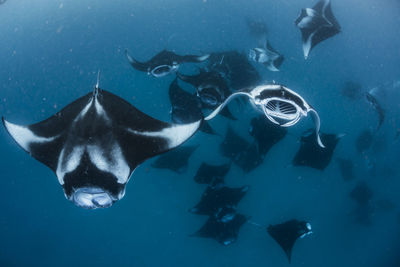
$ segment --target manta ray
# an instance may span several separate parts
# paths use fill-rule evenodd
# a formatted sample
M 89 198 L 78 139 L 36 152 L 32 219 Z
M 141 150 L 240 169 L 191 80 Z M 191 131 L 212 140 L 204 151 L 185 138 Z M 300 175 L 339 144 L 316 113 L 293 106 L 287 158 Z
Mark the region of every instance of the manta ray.
M 203 108 L 210 109 L 214 109 L 224 101 L 231 93 L 228 86 L 226 81 L 221 75 L 221 74 L 215 71 L 207 71 L 200 69 L 198 74 L 191 76 L 177 73 L 178 78 L 187 83 L 193 85 L 196 89 L 196 95 L 200 100 L 202 104 Z M 220 114 L 232 120 L 237 120 L 226 107 Z
M 292 161 L 293 166 L 305 166 L 313 168 L 319 170 L 324 170 L 328 166 L 330 162 L 337 144 L 344 134 L 329 134 L 321 133 L 321 138 L 325 145 L 322 149 L 315 140 L 315 133 L 311 130 L 304 132 L 301 138 L 300 143 L 300 147 L 298 151 Z
M 109 207 L 124 196 L 126 185 L 135 169 L 145 160 L 177 147 L 191 137 L 200 127 L 202 120 L 180 125 L 163 122 L 147 115 L 139 110 L 123 99 L 105 90 L 100 89 L 97 83 L 93 91 L 77 99 L 46 120 L 26 126 L 14 124 L 2 118 L 5 128 L 18 145 L 33 157 L 51 169 L 55 174 L 64 191 L 66 198 L 80 207 L 90 209 Z
M 337 34 L 342 30 L 338 22 L 334 16 L 331 9 L 330 0 L 321 0 L 312 8 L 308 8 L 302 9 L 300 14 L 295 22 L 296 26 L 300 29 L 302 36 L 303 47 L 303 51 L 305 59 L 307 59 L 311 50 L 318 44 L 323 41 Z
M 302 238 L 312 233 L 311 224 L 305 221 L 301 221 L 293 219 L 280 224 L 273 225 L 267 226 L 267 231 L 275 241 L 279 244 L 286 254 L 290 264 L 291 258 L 292 249 L 295 243 L 298 238 Z
M 205 118 L 205 120 L 209 120 L 215 117 L 230 101 L 238 96 L 247 96 L 251 102 L 258 110 L 262 111 L 269 121 L 282 127 L 289 127 L 298 123 L 301 118 L 311 114 L 315 124 L 315 135 L 319 146 L 324 148 L 324 144 L 322 142 L 319 134 L 320 128 L 320 119 L 318 114 L 315 109 L 304 100 L 299 94 L 284 86 L 276 84 L 267 84 L 265 85 L 260 85 L 254 88 L 236 92 L 230 95 L 227 99 Z
M 192 236 L 215 239 L 217 241 L 221 244 L 226 246 L 234 243 L 237 239 L 240 228 L 247 222 L 249 218 L 243 215 L 230 210 L 227 210 L 222 212 L 216 216 L 210 216 L 206 222 L 198 231 L 191 235 Z
M 278 71 L 284 60 L 284 56 L 274 49 L 272 47 L 268 41 L 266 41 L 263 47 L 259 47 L 255 48 L 249 50 L 249 59 L 264 65 L 266 67 L 271 71 Z
M 157 78 L 166 76 L 171 73 L 176 72 L 181 64 L 187 62 L 191 62 L 195 63 L 202 62 L 208 59 L 210 55 L 208 54 L 200 56 L 192 55 L 186 55 L 184 56 L 178 55 L 171 51 L 163 50 L 149 60 L 145 62 L 140 62 L 133 58 L 126 49 L 125 51 L 126 56 L 132 67 L 140 71 L 144 72 Z

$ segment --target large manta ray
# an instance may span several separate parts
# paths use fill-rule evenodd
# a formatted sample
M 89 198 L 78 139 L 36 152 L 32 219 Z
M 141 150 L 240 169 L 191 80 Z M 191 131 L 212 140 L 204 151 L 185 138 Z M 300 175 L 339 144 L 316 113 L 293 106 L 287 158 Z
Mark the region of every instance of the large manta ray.
M 192 55 L 186 55 L 184 56 L 178 55 L 173 52 L 165 50 L 162 51 L 149 60 L 145 62 L 140 62 L 135 59 L 131 57 L 127 50 L 125 52 L 128 60 L 132 66 L 134 68 L 140 71 L 147 72 L 148 74 L 158 78 L 158 77 L 162 77 L 177 71 L 180 65 L 181 64 L 187 62 L 201 62 L 207 60 L 209 57 L 209 55 L 198 56 Z
M 296 26 L 300 29 L 302 36 L 304 57 L 307 59 L 310 52 L 314 46 L 323 41 L 337 34 L 342 30 L 338 22 L 334 16 L 331 9 L 330 0 L 321 0 L 312 8 L 308 8 L 302 9 L 300 14 L 295 22 Z
M 201 125 L 201 120 L 186 124 L 177 125 L 160 121 L 143 113 L 121 98 L 109 92 L 100 89 L 97 84 L 94 91 L 74 101 L 51 117 L 38 123 L 26 126 L 17 125 L 7 121 L 3 117 L 3 123 L 8 132 L 21 147 L 33 157 L 47 166 L 55 173 L 64 190 L 65 197 L 80 207 L 91 209 L 108 207 L 124 196 L 126 184 L 135 168 L 147 159 L 177 147 L 193 135 Z

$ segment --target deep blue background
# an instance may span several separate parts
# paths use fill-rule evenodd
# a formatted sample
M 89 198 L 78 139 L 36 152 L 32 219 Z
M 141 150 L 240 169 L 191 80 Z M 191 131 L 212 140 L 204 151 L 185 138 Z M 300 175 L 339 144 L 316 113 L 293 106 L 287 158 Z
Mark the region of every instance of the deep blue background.
M 313 6 L 316 1 L 302 0 L 216 0 L 98 1 L 8 0 L 0 9 L 0 114 L 15 123 L 28 124 L 42 120 L 94 88 L 97 70 L 101 70 L 101 87 L 121 96 L 146 113 L 163 120 L 169 120 L 168 86 L 173 77 L 155 79 L 131 68 L 123 53 L 127 47 L 137 59 L 145 60 L 166 47 L 180 53 L 201 53 L 236 49 L 243 52 L 259 43 L 247 33 L 245 17 L 264 21 L 268 26 L 270 43 L 287 58 L 277 74 L 258 66 L 265 81 L 275 80 L 299 92 L 318 110 L 322 121 L 322 132 L 346 133 L 337 148 L 334 155 L 353 158 L 356 164 L 357 180 L 345 182 L 340 176 L 337 164 L 333 161 L 324 172 L 290 166 L 301 132 L 313 124 L 307 119 L 289 130 L 290 134 L 270 151 L 261 167 L 246 175 L 234 166 L 226 182 L 232 186 L 248 184 L 252 187 L 239 206 L 239 212 L 252 216 L 252 220 L 265 226 L 293 218 L 305 219 L 313 224 L 314 234 L 296 243 L 292 257 L 292 266 L 396 266 L 400 258 L 399 203 L 400 143 L 393 138 L 400 125 L 400 85 L 394 83 L 400 79 L 400 2 L 393 0 L 332 0 L 333 11 L 342 27 L 342 33 L 316 46 L 307 61 L 303 59 L 300 32 L 293 24 L 301 8 Z M 128 185 L 125 197 L 109 209 L 91 211 L 78 208 L 66 200 L 54 174 L 21 150 L 2 127 L 0 134 L 0 266 L 28 265 L 49 266 L 93 265 L 108 266 L 112 264 L 123 266 L 288 266 L 287 260 L 282 250 L 264 230 L 247 223 L 241 230 L 238 241 L 225 248 L 213 240 L 195 238 L 188 236 L 198 229 L 207 218 L 186 212 L 199 200 L 204 187 L 196 184 L 192 178 L 200 163 L 205 159 L 215 163 L 224 162 L 217 148 L 222 139 L 198 133 L 187 144 L 202 144 L 190 160 L 188 171 L 183 175 L 150 168 L 150 160 L 137 168 Z M 376 166 L 375 175 L 368 171 L 365 158 L 355 152 L 354 140 L 363 129 L 376 127 L 377 116 L 364 100 L 351 101 L 340 96 L 340 90 L 346 80 L 360 81 L 365 92 L 379 85 L 383 89 L 379 99 L 386 111 L 386 122 L 375 138 L 375 147 L 366 155 Z M 366 180 L 374 192 L 374 200 L 389 200 L 397 205 L 394 211 L 373 213 L 372 226 L 363 226 L 354 222 L 352 214 L 354 206 L 348 195 L 357 182 Z M 241 119 L 233 123 L 218 117 L 211 123 L 223 135 L 228 123 L 245 135 L 249 118 L 255 114 L 249 106 L 236 110 L 232 111 Z

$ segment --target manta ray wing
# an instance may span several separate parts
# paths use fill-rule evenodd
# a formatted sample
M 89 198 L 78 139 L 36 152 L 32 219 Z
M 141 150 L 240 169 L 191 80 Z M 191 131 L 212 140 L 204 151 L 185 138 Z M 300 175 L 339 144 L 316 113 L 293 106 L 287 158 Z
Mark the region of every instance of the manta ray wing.
M 26 126 L 14 124 L 2 118 L 3 124 L 9 133 L 20 147 L 21 147 L 33 157 L 47 166 L 55 172 L 57 167 L 58 156 L 66 139 L 69 128 L 68 127 L 89 102 L 92 92 L 71 103 L 55 114 L 47 119 L 41 122 Z

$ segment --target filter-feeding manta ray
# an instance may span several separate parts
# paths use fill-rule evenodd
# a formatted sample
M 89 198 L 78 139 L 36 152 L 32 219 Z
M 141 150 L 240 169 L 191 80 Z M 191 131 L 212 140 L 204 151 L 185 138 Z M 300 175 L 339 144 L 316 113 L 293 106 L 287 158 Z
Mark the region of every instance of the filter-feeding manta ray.
M 200 56 L 192 55 L 186 55 L 184 56 L 178 55 L 171 51 L 164 50 L 160 52 L 148 61 L 144 62 L 140 62 L 133 58 L 128 52 L 128 50 L 125 50 L 126 56 L 132 67 L 140 71 L 147 72 L 147 74 L 156 77 L 162 77 L 177 71 L 181 63 L 190 62 L 197 63 L 202 62 L 208 59 L 210 55 L 208 54 Z
M 203 104 L 203 108 L 210 109 L 214 109 L 224 101 L 231 93 L 227 84 L 225 80 L 221 75 L 221 74 L 215 71 L 206 71 L 200 68 L 200 72 L 196 75 L 191 76 L 177 73 L 179 79 L 192 85 L 196 88 L 196 94 Z M 224 116 L 233 120 L 237 120 L 226 107 L 220 114 Z
M 302 36 L 303 47 L 303 51 L 305 59 L 307 59 L 311 50 L 318 44 L 323 41 L 337 34 L 342 30 L 338 22 L 334 16 L 331 9 L 330 0 L 321 0 L 312 8 L 306 8 L 302 9 L 300 14 L 295 22 L 296 26 L 300 29 Z
M 247 96 L 255 107 L 264 113 L 265 116 L 273 123 L 283 127 L 287 127 L 295 125 L 302 117 L 306 117 L 310 112 L 315 124 L 315 130 L 317 142 L 320 147 L 324 148 L 324 144 L 322 142 L 319 134 L 320 126 L 320 119 L 318 114 L 314 108 L 310 105 L 298 94 L 292 90 L 284 86 L 276 84 L 268 84 L 266 85 L 260 85 L 252 89 L 247 89 L 236 92 L 230 95 L 227 99 L 205 118 L 205 120 L 209 120 L 213 118 L 233 99 L 242 95 Z
M 284 60 L 284 56 L 274 49 L 272 47 L 268 41 L 266 41 L 264 45 L 264 47 L 260 47 L 254 48 L 249 50 L 249 59 L 264 65 L 265 66 L 271 71 L 279 71 L 279 69 Z
M 292 249 L 295 243 L 298 238 L 302 238 L 312 233 L 311 224 L 305 221 L 301 221 L 293 219 L 286 222 L 279 224 L 267 226 L 267 231 L 275 241 L 279 244 L 286 254 L 290 264 L 291 260 Z
M 33 157 L 47 166 L 54 172 L 63 188 L 66 198 L 78 206 L 89 209 L 109 207 L 124 196 L 126 185 L 136 167 L 147 159 L 177 147 L 193 135 L 201 125 L 201 120 L 186 124 L 177 125 L 160 121 L 145 114 L 121 98 L 105 90 L 99 89 L 98 82 L 93 91 L 69 104 L 61 110 L 46 120 L 27 126 L 18 125 L 2 119 L 4 125 L 8 132 L 16 142 L 20 146 Z

